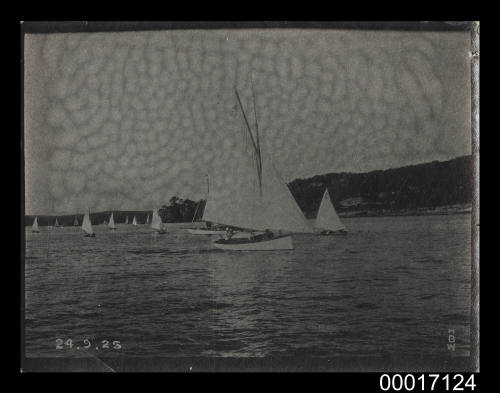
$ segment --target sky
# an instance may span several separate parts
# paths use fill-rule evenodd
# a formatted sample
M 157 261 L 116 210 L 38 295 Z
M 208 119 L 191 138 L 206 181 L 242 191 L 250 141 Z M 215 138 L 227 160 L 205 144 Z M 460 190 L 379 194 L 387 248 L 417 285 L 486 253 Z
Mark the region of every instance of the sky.
M 471 154 L 470 91 L 470 36 L 468 32 L 409 32 L 279 29 L 253 30 L 185 30 L 103 33 L 26 34 L 24 44 L 24 130 L 26 214 L 69 214 L 93 210 L 148 210 L 166 203 L 174 195 L 195 200 L 206 197 L 206 172 L 216 176 L 239 157 L 238 147 L 245 125 L 235 94 L 237 88 L 252 126 L 255 122 L 254 105 L 263 146 L 271 153 L 274 166 L 285 181 L 331 172 L 363 172 L 451 158 Z M 234 182 L 228 178 L 225 183 L 229 190 Z

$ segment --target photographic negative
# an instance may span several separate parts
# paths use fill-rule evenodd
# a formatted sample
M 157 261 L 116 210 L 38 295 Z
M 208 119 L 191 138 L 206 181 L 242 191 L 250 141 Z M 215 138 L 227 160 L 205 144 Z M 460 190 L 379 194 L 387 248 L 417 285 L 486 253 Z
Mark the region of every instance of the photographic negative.
M 478 149 L 478 23 L 366 23 L 280 24 L 61 22 L 23 22 L 23 145 L 24 149 L 23 208 L 23 371 L 356 371 L 478 371 Z

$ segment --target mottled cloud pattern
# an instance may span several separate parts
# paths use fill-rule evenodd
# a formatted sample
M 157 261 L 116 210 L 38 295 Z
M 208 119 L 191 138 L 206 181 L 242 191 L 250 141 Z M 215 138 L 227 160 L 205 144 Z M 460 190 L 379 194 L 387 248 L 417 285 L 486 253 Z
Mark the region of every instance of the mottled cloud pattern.
M 88 207 L 95 211 L 109 209 L 147 209 L 165 202 L 173 195 L 197 199 L 205 196 L 206 186 L 204 173 L 219 173 L 234 160 L 238 150 L 233 148 L 245 126 L 233 91 L 236 85 L 253 124 L 252 82 L 260 130 L 265 144 L 273 153 L 274 164 L 285 180 L 322 173 L 345 171 L 360 172 L 470 154 L 470 98 L 468 56 L 468 35 L 464 33 L 414 33 L 277 30 L 244 31 L 190 31 L 28 35 L 25 40 L 25 114 L 26 202 L 27 213 L 59 213 L 83 211 Z

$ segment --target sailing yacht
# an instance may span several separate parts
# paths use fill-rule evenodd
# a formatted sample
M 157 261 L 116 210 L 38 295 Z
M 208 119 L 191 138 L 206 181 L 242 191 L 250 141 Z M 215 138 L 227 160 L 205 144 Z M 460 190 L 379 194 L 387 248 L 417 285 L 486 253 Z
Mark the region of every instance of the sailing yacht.
M 318 212 L 315 222 L 315 227 L 317 232 L 322 235 L 347 234 L 347 230 L 345 226 L 341 221 L 337 214 L 333 205 L 331 201 L 328 189 L 326 189 L 323 196 Z
M 293 250 L 292 233 L 313 233 L 313 229 L 307 221 L 287 186 L 280 178 L 272 163 L 270 155 L 260 143 L 257 116 L 255 112 L 255 132 L 252 132 L 237 90 L 234 90 L 246 125 L 245 136 L 246 145 L 239 158 L 232 162 L 229 170 L 233 171 L 233 177 L 238 183 L 233 194 L 219 193 L 216 185 L 210 205 L 208 202 L 204 214 L 204 219 L 210 221 L 234 227 L 245 229 L 244 234 L 234 237 L 229 230 L 225 238 L 213 241 L 213 245 L 218 248 L 227 250 L 250 251 Z
M 148 225 L 149 223 L 149 215 L 146 215 L 145 225 Z
M 109 221 L 108 226 L 109 230 L 116 230 L 116 228 L 113 216 L 113 212 L 112 211 Z
M 137 221 L 135 215 L 133 218 L 132 225 L 137 226 Z
M 155 230 L 157 234 L 165 234 L 166 232 L 164 225 L 160 216 L 157 209 L 153 209 L 153 213 L 151 221 L 151 228 Z
M 60 223 L 59 225 L 58 220 L 57 217 L 55 220 L 54 227 L 60 227 Z
M 84 231 L 85 235 L 85 237 L 95 237 L 95 234 L 93 230 L 90 218 L 90 208 L 85 215 L 83 219 L 82 226 L 82 230 Z
M 188 229 L 188 233 L 196 235 L 223 235 L 226 233 L 225 229 L 218 229 L 218 226 L 213 224 L 209 221 L 205 219 L 205 211 L 207 211 L 207 206 L 211 203 L 210 198 L 210 178 L 208 174 L 204 174 L 207 178 L 207 198 L 203 215 L 202 221 L 205 221 L 206 228 L 196 229 Z M 194 222 L 197 210 L 194 216 L 192 222 Z
M 128 217 L 127 215 L 124 223 L 124 224 L 128 224 Z
M 76 216 L 75 216 L 73 225 L 75 226 L 79 226 L 79 222 Z
M 38 233 L 40 232 L 39 230 L 37 217 L 36 216 L 32 225 L 31 231 L 34 233 Z

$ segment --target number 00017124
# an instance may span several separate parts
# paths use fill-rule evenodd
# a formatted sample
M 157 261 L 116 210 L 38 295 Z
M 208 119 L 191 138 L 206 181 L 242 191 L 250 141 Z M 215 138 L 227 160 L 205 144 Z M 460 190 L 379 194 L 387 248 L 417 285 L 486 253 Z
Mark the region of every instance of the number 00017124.
M 422 374 L 417 377 L 412 374 L 404 374 L 406 375 L 396 374 L 391 375 L 387 374 L 382 374 L 380 378 L 380 389 L 383 391 L 428 391 L 442 390 L 449 391 L 474 391 L 476 386 L 474 379 L 474 374 L 470 374 L 468 377 L 461 374 L 443 374 Z

